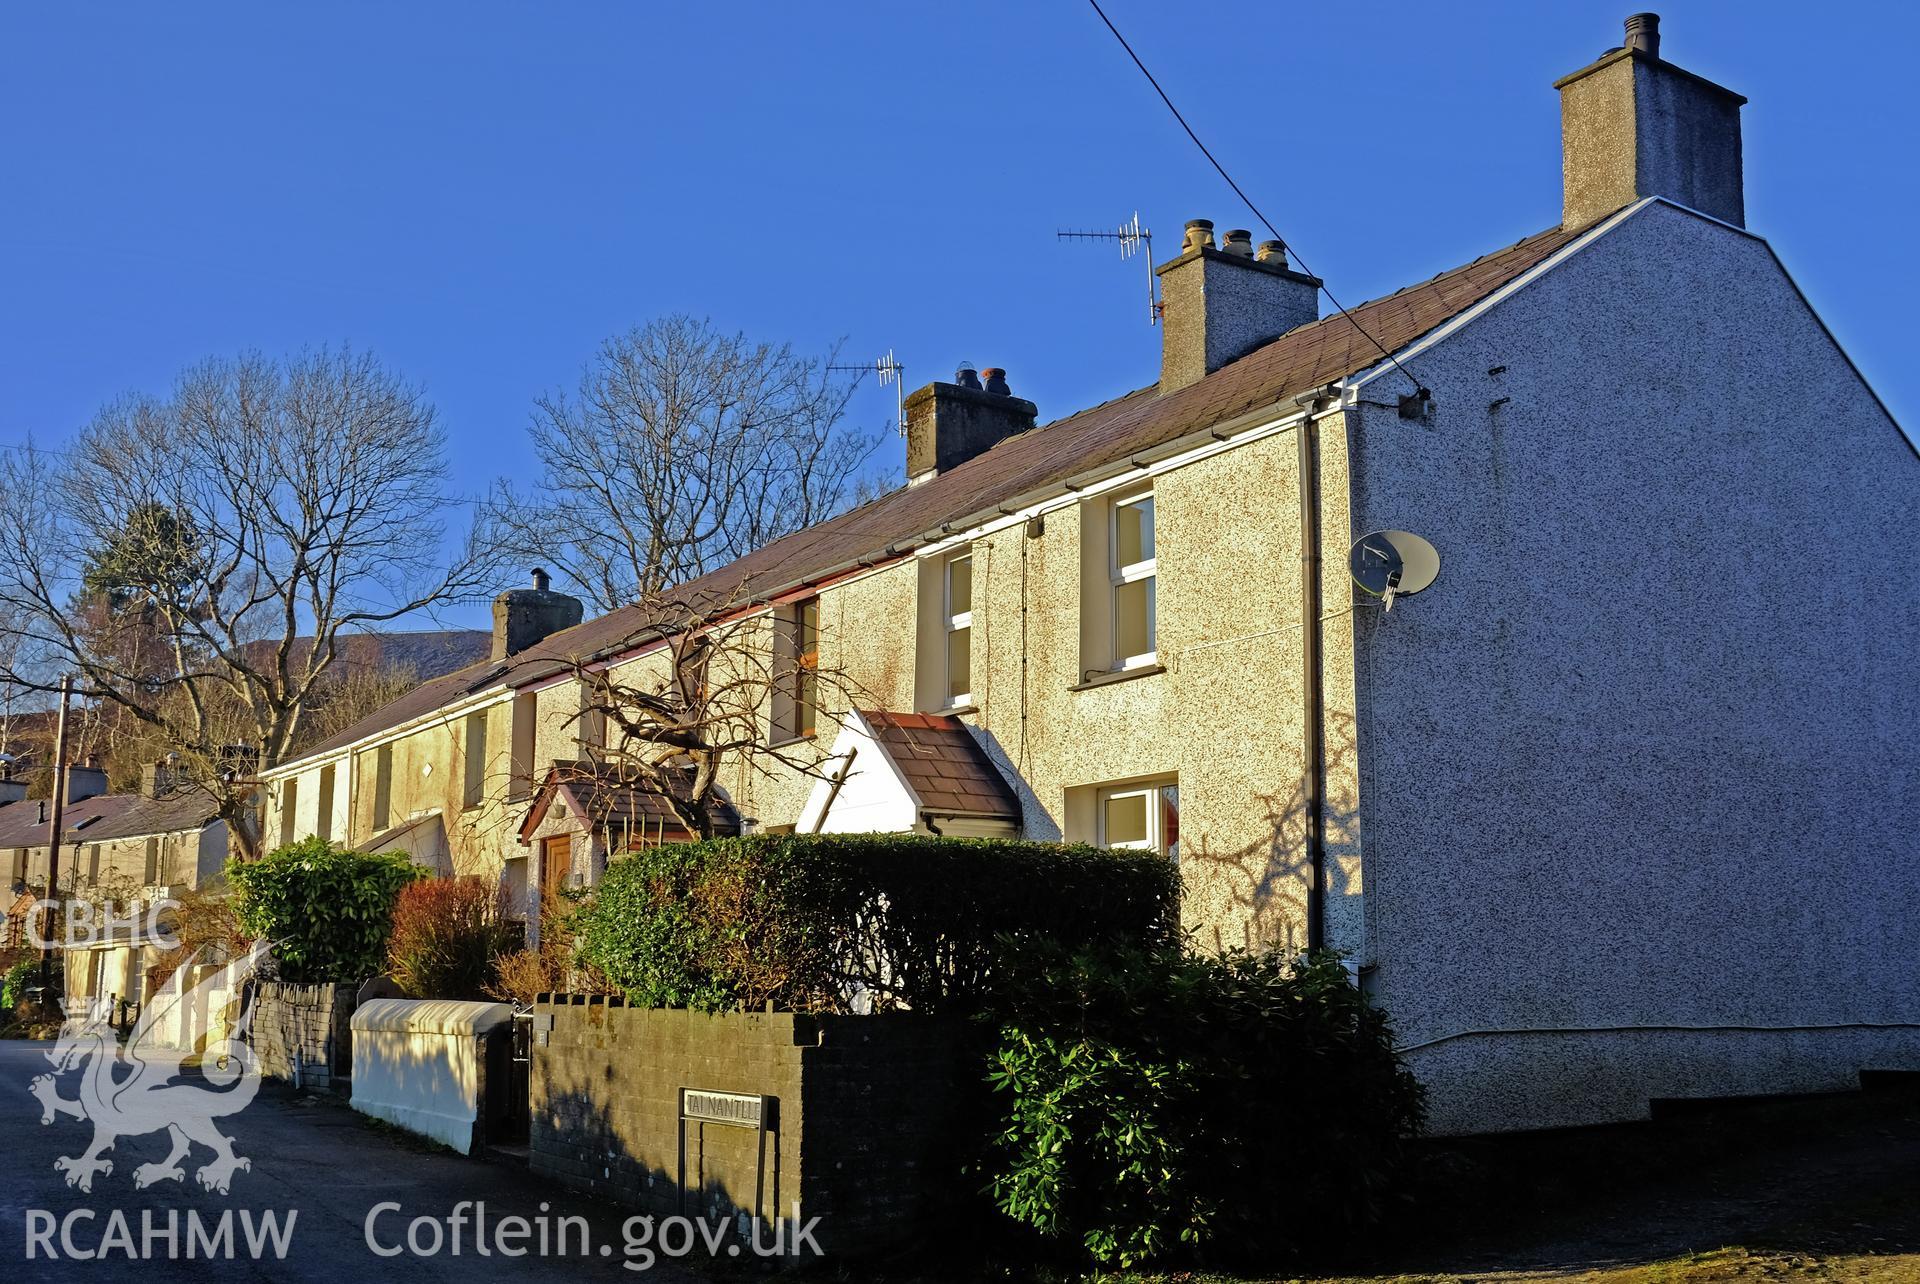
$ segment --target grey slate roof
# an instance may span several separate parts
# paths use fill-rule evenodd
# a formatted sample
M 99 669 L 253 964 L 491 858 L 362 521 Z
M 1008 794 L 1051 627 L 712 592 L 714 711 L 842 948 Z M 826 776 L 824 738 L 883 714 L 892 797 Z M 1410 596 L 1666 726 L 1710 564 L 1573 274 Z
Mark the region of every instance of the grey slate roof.
M 861 710 L 879 745 L 900 772 L 923 811 L 939 816 L 975 816 L 1006 820 L 1018 825 L 1022 818 L 1021 803 L 961 719 L 948 715 Z
M 1164 444 L 1379 364 L 1381 347 L 1396 353 L 1553 255 L 1587 230 L 1555 227 L 1391 295 L 1349 309 L 1297 328 L 1185 388 L 1163 395 L 1153 385 L 1011 438 L 919 486 L 905 487 L 777 541 L 677 589 L 677 596 L 700 600 L 735 602 L 804 585 L 861 559 L 877 562 L 899 555 L 891 546 Z M 632 605 L 564 630 L 500 665 L 484 660 L 425 683 L 363 720 L 306 751 L 302 759 L 328 753 L 423 717 L 470 694 L 500 684 L 516 688 L 565 670 L 576 659 L 610 655 L 642 641 L 657 623 L 645 607 Z
M 64 843 L 92 843 L 197 830 L 214 818 L 217 809 L 208 795 L 192 789 L 155 799 L 140 794 L 100 795 L 67 806 L 63 815 Z M 47 822 L 41 818 L 41 802 L 30 800 L 0 806 L 0 849 L 43 846 L 47 838 Z

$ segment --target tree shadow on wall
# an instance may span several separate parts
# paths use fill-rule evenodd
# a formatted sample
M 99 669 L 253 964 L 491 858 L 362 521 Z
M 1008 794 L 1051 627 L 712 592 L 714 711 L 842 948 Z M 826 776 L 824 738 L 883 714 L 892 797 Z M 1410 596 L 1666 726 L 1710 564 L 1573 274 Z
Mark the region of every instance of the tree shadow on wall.
M 1221 846 L 1210 834 L 1182 835 L 1181 862 L 1192 888 L 1223 899 L 1236 913 L 1209 929 L 1204 942 L 1215 949 L 1279 947 L 1292 952 L 1306 947 L 1307 901 L 1312 874 L 1305 847 L 1307 805 L 1305 777 L 1297 776 L 1288 790 L 1251 795 L 1263 811 L 1263 835 L 1241 846 Z M 1326 797 L 1322 800 L 1327 910 L 1330 925 L 1339 920 L 1341 898 L 1359 894 L 1359 805 L 1356 792 L 1357 754 L 1354 718 L 1349 714 L 1329 711 L 1324 728 Z M 1240 926 L 1239 940 L 1232 937 L 1234 922 Z
M 614 1208 L 658 1219 L 679 1216 L 727 1228 L 722 1244 L 739 1243 L 738 1259 L 755 1260 L 752 1220 L 757 1209 L 753 1178 L 758 1137 L 751 1129 L 685 1123 L 685 1192 L 680 1186 L 677 1132 L 678 1093 L 633 1058 L 621 1058 L 607 1046 L 568 1066 L 568 1057 L 535 1055 L 529 1078 L 529 1166 L 532 1173 L 603 1201 Z M 781 1153 L 783 1138 L 777 1129 L 768 1134 L 764 1185 L 759 1193 L 760 1246 L 770 1249 L 775 1239 L 773 1219 L 788 1213 L 800 1194 L 797 1179 L 786 1170 Z M 739 1191 L 721 1174 L 745 1175 Z M 695 1257 L 704 1261 L 708 1252 L 696 1239 Z
M 1065 838 L 1060 820 L 1051 814 L 1033 789 L 1004 745 L 992 731 L 983 727 L 972 726 L 968 728 L 1015 795 L 1022 812 L 1022 835 L 1029 840 L 1059 842 Z

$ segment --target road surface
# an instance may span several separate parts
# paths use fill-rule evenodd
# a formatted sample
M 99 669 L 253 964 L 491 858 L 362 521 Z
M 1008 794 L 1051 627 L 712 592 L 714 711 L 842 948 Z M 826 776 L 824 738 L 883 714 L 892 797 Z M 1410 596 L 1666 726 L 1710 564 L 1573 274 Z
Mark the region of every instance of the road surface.
M 93 1124 L 61 1113 L 47 1126 L 32 1080 L 49 1071 L 48 1044 L 5 1040 L 0 1045 L 0 1275 L 6 1281 L 129 1280 L 151 1282 L 217 1279 L 337 1284 L 403 1279 L 415 1284 L 510 1278 L 530 1284 L 548 1280 L 688 1280 L 690 1273 L 656 1250 L 653 1235 L 667 1229 L 628 1221 L 630 1215 L 544 1183 L 514 1163 L 464 1158 L 373 1126 L 343 1104 L 267 1087 L 241 1112 L 214 1122 L 251 1166 L 233 1174 L 230 1194 L 204 1189 L 195 1176 L 214 1156 L 197 1145 L 182 1165 L 183 1177 L 136 1188 L 135 1169 L 146 1163 L 162 1166 L 170 1148 L 166 1131 L 123 1137 L 103 1156 L 113 1167 L 93 1177 L 90 1192 L 71 1186 L 55 1161 L 83 1154 L 93 1136 Z M 61 1099 L 79 1099 L 79 1068 L 54 1081 Z M 673 1227 L 668 1242 L 675 1249 L 692 1227 Z

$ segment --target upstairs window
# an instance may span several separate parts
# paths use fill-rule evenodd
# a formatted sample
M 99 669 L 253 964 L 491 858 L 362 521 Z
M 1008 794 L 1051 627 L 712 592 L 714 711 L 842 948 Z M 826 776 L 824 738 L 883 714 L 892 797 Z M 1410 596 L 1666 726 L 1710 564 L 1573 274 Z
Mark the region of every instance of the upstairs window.
M 601 758 L 607 742 L 607 718 L 605 705 L 608 698 L 606 683 L 597 677 L 583 677 L 579 683 L 580 712 L 577 722 L 577 739 L 583 757 L 593 761 Z
M 336 770 L 334 765 L 328 764 L 322 768 L 319 775 L 316 824 L 315 834 L 322 839 L 331 839 L 333 813 L 335 804 Z
M 1111 598 L 1112 669 L 1123 669 L 1147 666 L 1156 662 L 1156 573 L 1154 519 L 1154 499 L 1151 492 L 1120 497 L 1112 503 L 1109 515 L 1109 574 Z
M 795 735 L 810 736 L 816 734 L 818 717 L 819 598 L 810 598 L 799 603 L 796 608 L 794 701 L 795 707 Z
M 973 566 L 971 554 L 950 558 L 943 567 L 943 612 L 945 655 L 945 708 L 957 708 L 972 704 L 971 632 L 973 605 L 972 577 Z
M 537 742 L 538 697 L 536 693 L 524 692 L 514 696 L 511 715 L 511 748 L 509 802 L 527 798 L 534 790 L 534 764 Z
M 775 744 L 814 736 L 818 724 L 819 598 L 809 598 L 779 606 L 774 613 L 774 659 L 769 738 Z
M 381 834 L 391 827 L 392 813 L 393 747 L 390 743 L 379 746 L 375 752 L 375 773 L 372 827 L 375 835 Z
M 296 833 L 298 798 L 298 778 L 289 778 L 283 785 L 280 814 L 280 846 L 287 846 L 295 841 Z
M 463 772 L 463 806 L 467 808 L 479 807 L 484 799 L 488 725 L 488 712 L 483 709 L 467 715 L 464 722 Z

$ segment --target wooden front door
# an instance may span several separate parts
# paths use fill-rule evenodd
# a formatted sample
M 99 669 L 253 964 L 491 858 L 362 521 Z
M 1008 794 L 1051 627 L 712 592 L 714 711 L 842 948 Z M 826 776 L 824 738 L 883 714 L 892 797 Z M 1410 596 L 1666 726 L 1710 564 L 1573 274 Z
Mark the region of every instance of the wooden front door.
M 543 839 L 541 886 L 543 894 L 557 893 L 568 886 L 572 867 L 570 835 L 562 834 Z

